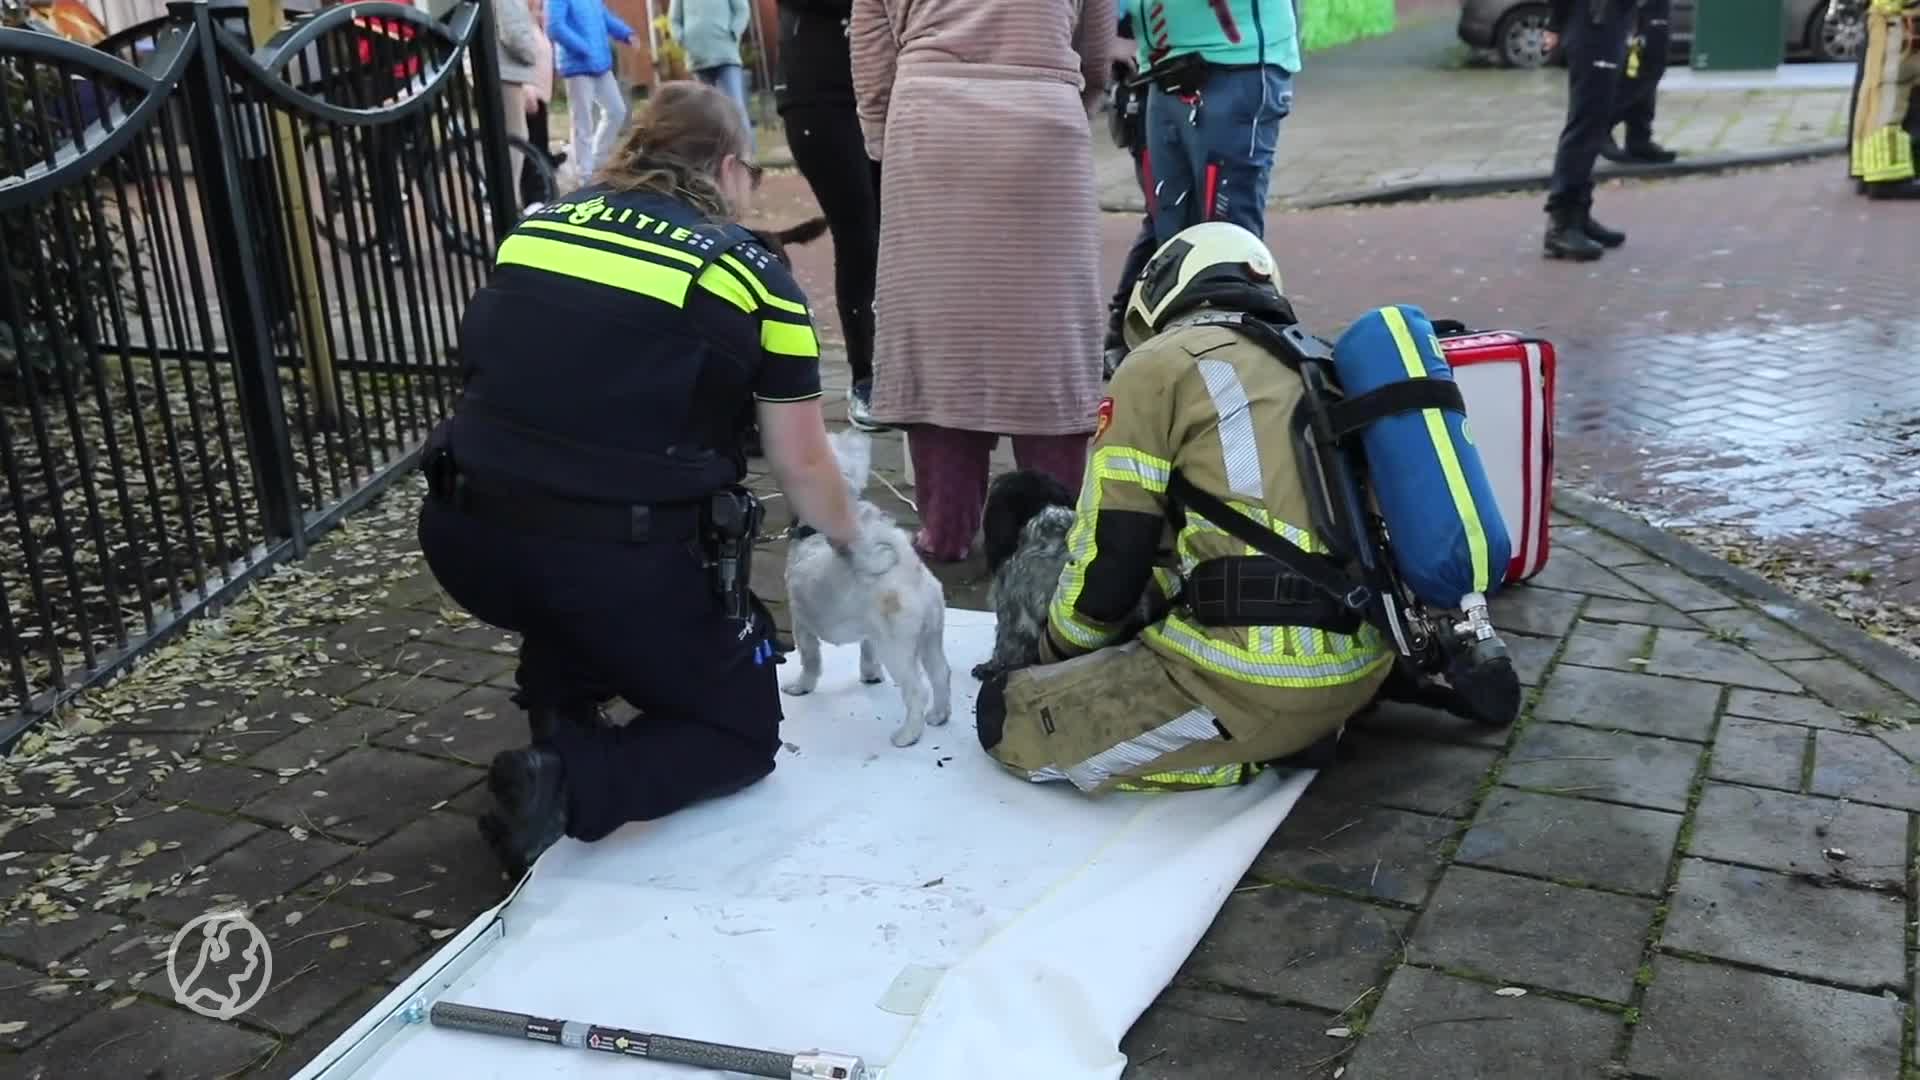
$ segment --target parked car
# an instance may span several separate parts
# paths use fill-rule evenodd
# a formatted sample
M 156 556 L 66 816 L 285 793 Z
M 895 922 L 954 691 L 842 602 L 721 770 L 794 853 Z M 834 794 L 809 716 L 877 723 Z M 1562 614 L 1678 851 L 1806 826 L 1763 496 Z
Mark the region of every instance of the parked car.
M 1504 66 L 1530 68 L 1557 61 L 1545 48 L 1544 35 L 1549 5 L 1541 0 L 1463 0 L 1458 29 L 1459 38 L 1473 48 L 1492 50 Z M 1828 0 L 1787 0 L 1785 46 L 1787 54 L 1822 61 L 1854 60 L 1864 41 L 1864 26 L 1858 16 L 1828 19 Z M 1694 0 L 1672 0 L 1672 56 L 1677 59 L 1687 56 L 1692 37 Z

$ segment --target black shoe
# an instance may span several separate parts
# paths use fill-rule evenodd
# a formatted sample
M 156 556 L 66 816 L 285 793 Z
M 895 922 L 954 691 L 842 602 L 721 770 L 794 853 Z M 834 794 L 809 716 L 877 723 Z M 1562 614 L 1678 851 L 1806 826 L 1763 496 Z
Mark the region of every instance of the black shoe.
M 1610 229 L 1594 220 L 1589 210 L 1584 216 L 1582 224 L 1585 235 L 1604 248 L 1616 248 L 1622 245 L 1627 238 L 1625 233 Z
M 538 746 L 501 752 L 494 757 L 487 781 L 496 806 L 479 820 L 480 832 L 510 875 L 517 878 L 525 874 L 537 857 L 565 834 L 566 822 L 566 790 L 563 765 L 559 755 L 549 748 Z
M 1599 259 L 1604 253 L 1604 248 L 1585 232 L 1585 214 L 1583 210 L 1551 210 L 1550 224 L 1544 240 L 1544 251 L 1547 257 L 1585 262 Z
M 1894 182 L 1870 183 L 1865 185 L 1868 199 L 1882 199 L 1903 200 L 1920 199 L 1920 178 Z
M 538 706 L 527 709 L 531 740 L 535 745 L 543 745 L 551 742 L 554 732 L 563 724 L 574 724 L 584 726 L 599 726 L 605 722 L 598 705 L 580 703 L 568 706 Z
M 1602 157 L 1615 163 L 1624 164 L 1628 162 L 1628 154 L 1610 134 L 1601 147 L 1599 152 Z
M 1676 161 L 1679 154 L 1664 147 L 1649 138 L 1646 142 L 1630 142 L 1624 147 L 1623 154 L 1625 161 L 1633 163 L 1656 164 L 1667 164 Z

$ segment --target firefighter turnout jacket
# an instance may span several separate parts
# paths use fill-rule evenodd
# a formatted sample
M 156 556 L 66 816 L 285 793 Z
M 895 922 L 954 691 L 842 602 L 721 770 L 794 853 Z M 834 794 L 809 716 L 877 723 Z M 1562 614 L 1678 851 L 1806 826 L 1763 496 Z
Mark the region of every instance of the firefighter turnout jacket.
M 1204 626 L 1184 602 L 1123 645 L 1124 624 L 1147 588 L 1171 601 L 1195 567 L 1217 557 L 1259 554 L 1168 494 L 1174 472 L 1309 552 L 1327 551 L 1310 530 L 1307 496 L 1290 436 L 1291 419 L 1304 391 L 1300 376 L 1260 345 L 1224 326 L 1204 324 L 1204 307 L 1137 347 L 1115 374 L 1101 412 L 1042 651 L 1042 665 L 1016 671 L 1006 681 L 999 745 L 987 749 L 1006 766 L 1033 779 L 1067 778 L 1085 790 L 1204 787 L 1239 782 L 1251 772 L 1243 766 L 1297 753 L 1330 734 L 1372 700 L 1392 666 L 1394 653 L 1370 624 L 1346 634 L 1300 625 Z
M 632 504 L 687 503 L 744 480 L 747 464 L 739 443 L 754 400 L 799 401 L 819 396 L 818 343 L 804 294 L 782 265 L 742 226 L 708 222 L 688 203 L 661 194 L 620 192 L 595 184 L 529 216 L 515 227 L 499 248 L 495 272 L 470 303 L 460 331 L 465 391 L 453 416 L 435 434 L 463 473 L 488 476 L 511 488 L 573 499 Z

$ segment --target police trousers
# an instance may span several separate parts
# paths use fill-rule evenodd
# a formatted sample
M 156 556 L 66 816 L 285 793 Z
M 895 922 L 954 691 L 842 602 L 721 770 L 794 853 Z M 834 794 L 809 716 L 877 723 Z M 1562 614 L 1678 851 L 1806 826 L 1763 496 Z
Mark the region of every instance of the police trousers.
M 1190 790 L 1225 786 L 1249 780 L 1263 763 L 1280 763 L 1337 733 L 1349 718 L 1372 702 L 1391 667 L 1384 662 L 1376 671 L 1345 685 L 1322 688 L 1245 687 L 1255 707 L 1239 709 L 1231 722 L 1224 721 L 1202 700 L 1205 678 L 1184 663 L 1162 655 L 1137 639 L 1060 662 L 1020 669 L 984 684 L 976 708 L 977 731 L 986 752 L 1015 775 L 1036 782 L 1065 781 L 1092 795 L 1118 790 Z
M 641 712 L 623 728 L 567 721 L 557 725 L 550 746 L 562 758 L 568 794 L 568 836 L 595 841 L 628 822 L 656 819 L 705 798 L 744 787 L 772 772 L 782 718 L 770 624 L 745 635 L 724 614 L 691 541 L 638 544 L 575 541 L 534 536 L 480 520 L 429 499 L 420 517 L 419 539 L 430 569 L 451 598 L 479 620 L 521 636 L 516 701 L 525 708 L 588 709 L 618 696 Z
M 1548 210 L 1585 210 L 1591 206 L 1596 162 L 1616 118 L 1615 101 L 1619 89 L 1635 13 L 1629 0 L 1574 0 L 1562 37 L 1568 71 L 1569 93 L 1567 117 L 1556 151 L 1547 205 Z M 1599 21 L 1593 19 L 1595 4 L 1604 6 Z
M 1647 0 L 1638 13 L 1638 36 L 1641 40 L 1637 66 L 1630 76 L 1624 68 L 1614 104 L 1616 121 L 1625 125 L 1624 145 L 1629 148 L 1642 146 L 1651 141 L 1656 110 L 1658 86 L 1666 71 L 1671 44 L 1670 12 L 1671 0 Z

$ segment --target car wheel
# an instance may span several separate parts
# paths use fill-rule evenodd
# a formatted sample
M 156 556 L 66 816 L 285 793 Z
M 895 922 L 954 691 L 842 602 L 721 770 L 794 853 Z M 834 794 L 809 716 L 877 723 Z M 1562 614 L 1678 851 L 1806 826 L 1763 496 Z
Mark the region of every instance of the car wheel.
M 1500 19 L 1495 30 L 1496 47 L 1501 61 L 1505 66 L 1517 68 L 1538 68 L 1548 63 L 1551 57 L 1545 38 L 1549 12 L 1545 5 L 1525 4 L 1511 10 Z
M 1814 60 L 1828 62 L 1856 60 L 1865 43 L 1865 24 L 1863 16 L 1856 15 L 1829 20 L 1827 5 L 1822 5 L 1816 8 L 1809 21 L 1806 39 L 1807 49 Z

